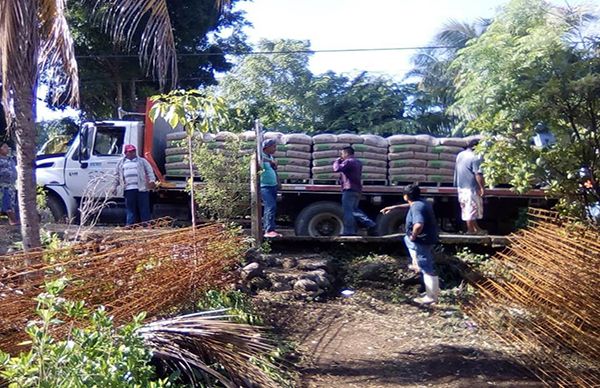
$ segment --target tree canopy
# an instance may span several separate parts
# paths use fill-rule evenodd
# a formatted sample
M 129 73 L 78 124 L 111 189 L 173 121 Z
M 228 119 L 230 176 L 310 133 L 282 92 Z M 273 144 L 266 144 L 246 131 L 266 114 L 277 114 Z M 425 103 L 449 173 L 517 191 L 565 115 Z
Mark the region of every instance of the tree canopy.
M 600 37 L 586 34 L 586 27 L 598 18 L 582 9 L 556 7 L 543 0 L 513 0 L 500 12 L 486 31 L 460 51 L 452 66 L 456 71 L 457 100 L 450 109 L 463 120 L 468 131 L 485 134 L 484 146 L 486 175 L 492 184 L 506 180 L 520 190 L 525 190 L 537 183 L 549 183 L 554 192 L 561 195 L 563 207 L 578 207 L 575 195 L 578 183 L 575 175 L 582 166 L 589 166 L 598 177 L 600 156 Z M 536 127 L 548 127 L 558 141 L 555 146 L 541 148 L 532 146 L 531 141 L 536 132 Z
M 111 32 L 102 27 L 101 20 L 95 12 L 93 2 L 86 0 L 73 0 L 68 3 L 67 21 L 72 32 L 79 69 L 80 79 L 81 109 L 90 118 L 101 118 L 114 117 L 119 106 L 123 107 L 127 110 L 136 110 L 143 106 L 146 97 L 159 93 L 161 89 L 153 76 L 142 66 L 138 57 L 131 53 L 139 50 L 142 31 L 137 30 L 129 48 L 122 42 L 116 45 L 112 43 Z M 178 80 L 177 84 L 166 84 L 179 88 L 192 89 L 204 85 L 216 84 L 215 73 L 228 71 L 232 65 L 225 56 L 225 52 L 246 51 L 245 35 L 240 31 L 247 23 L 241 11 L 232 11 L 231 7 L 225 7 L 221 13 L 212 0 L 173 1 L 168 3 L 168 12 L 172 23 L 174 43 L 178 53 L 177 68 Z M 46 100 L 52 108 L 65 108 L 64 104 L 52 104 L 53 96 L 51 92 Z M 49 85 L 52 91 L 54 81 L 50 76 L 41 79 Z M 232 4 L 239 0 L 232 0 Z

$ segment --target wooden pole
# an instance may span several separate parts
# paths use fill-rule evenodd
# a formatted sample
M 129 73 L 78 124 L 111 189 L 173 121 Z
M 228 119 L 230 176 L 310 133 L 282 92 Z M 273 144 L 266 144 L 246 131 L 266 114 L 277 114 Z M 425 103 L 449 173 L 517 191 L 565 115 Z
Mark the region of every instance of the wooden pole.
M 262 153 L 262 129 L 259 120 L 256 120 L 255 124 L 256 140 L 256 149 L 251 159 L 250 168 L 250 182 L 251 204 L 251 234 L 253 238 L 255 248 L 260 248 L 263 241 L 262 215 L 260 187 L 259 166 L 261 165 Z

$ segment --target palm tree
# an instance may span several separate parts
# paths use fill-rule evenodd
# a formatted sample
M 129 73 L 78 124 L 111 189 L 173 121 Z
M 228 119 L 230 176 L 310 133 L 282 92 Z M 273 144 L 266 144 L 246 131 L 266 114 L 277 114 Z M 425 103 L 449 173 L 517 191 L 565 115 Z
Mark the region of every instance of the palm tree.
M 77 64 L 74 55 L 73 44 L 65 17 L 66 0 L 1 0 L 0 5 L 0 52 L 2 79 L 2 103 L 4 107 L 8 125 L 16 140 L 18 171 L 17 187 L 21 220 L 21 231 L 24 249 L 31 249 L 40 246 L 39 221 L 36 207 L 35 160 L 35 122 L 36 94 L 39 77 L 42 71 L 54 78 L 56 85 L 62 86 L 54 98 L 76 107 L 79 101 Z M 95 9 L 102 18 L 104 27 L 111 32 L 112 41 L 131 47 L 133 36 L 141 29 L 139 56 L 146 67 L 152 67 L 162 89 L 169 75 L 172 80 L 172 85 L 176 85 L 177 75 L 175 45 L 166 0 L 98 0 Z M 220 9 L 228 0 L 214 0 L 215 6 Z
M 419 78 L 418 84 L 419 90 L 423 92 L 428 96 L 436 111 L 445 112 L 446 108 L 453 103 L 455 93 L 454 82 L 455 72 L 449 67 L 460 49 L 464 48 L 470 40 L 475 39 L 481 35 L 492 22 L 488 19 L 480 19 L 471 24 L 450 19 L 435 36 L 431 43 L 432 48 L 421 49 L 412 59 L 414 68 L 406 74 L 406 78 Z M 453 123 L 452 117 L 447 117 L 439 123 Z M 449 128 L 437 128 L 437 132 L 443 132 Z

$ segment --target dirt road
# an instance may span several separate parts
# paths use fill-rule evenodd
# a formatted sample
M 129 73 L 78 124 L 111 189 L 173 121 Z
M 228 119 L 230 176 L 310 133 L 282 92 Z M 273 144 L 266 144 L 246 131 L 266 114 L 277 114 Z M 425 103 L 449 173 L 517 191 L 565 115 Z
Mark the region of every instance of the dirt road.
M 300 374 L 299 385 L 305 387 L 485 387 L 491 386 L 510 387 L 539 387 L 543 386 L 529 371 L 509 359 L 505 348 L 495 339 L 489 337 L 451 306 L 442 306 L 433 309 L 414 306 L 408 303 L 402 304 L 391 303 L 358 290 L 354 297 L 336 299 L 323 303 L 292 301 L 277 301 L 274 295 L 264 295 L 257 297 L 272 323 L 286 337 L 295 343 L 300 355 L 297 367 Z

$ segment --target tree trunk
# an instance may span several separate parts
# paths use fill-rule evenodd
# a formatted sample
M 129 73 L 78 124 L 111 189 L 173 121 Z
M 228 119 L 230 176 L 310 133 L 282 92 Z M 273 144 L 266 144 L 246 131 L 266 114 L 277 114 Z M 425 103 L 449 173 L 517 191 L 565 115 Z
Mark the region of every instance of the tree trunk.
M 36 204 L 36 191 L 35 166 L 36 146 L 35 142 L 36 136 L 34 112 L 36 108 L 35 95 L 32 91 L 36 87 L 30 88 L 26 86 L 16 91 L 14 98 L 15 118 L 15 135 L 17 147 L 17 170 L 18 174 L 17 181 L 18 198 L 23 246 L 26 251 L 40 246 L 39 217 Z
M 17 173 L 16 188 L 18 192 L 18 198 L 23 246 L 25 250 L 40 247 L 39 218 L 36 203 L 35 161 L 36 151 L 36 143 L 35 116 L 39 58 L 39 28 L 40 24 L 38 18 L 39 0 L 30 0 L 21 3 L 19 18 L 13 19 L 6 19 L 8 26 L 2 26 L 2 32 L 6 33 L 5 27 L 19 32 L 12 37 L 12 41 L 9 46 L 6 40 L 2 43 L 4 56 L 2 65 L 4 93 L 3 97 L 9 126 L 16 139 Z M 14 25 L 9 24 L 14 21 Z

